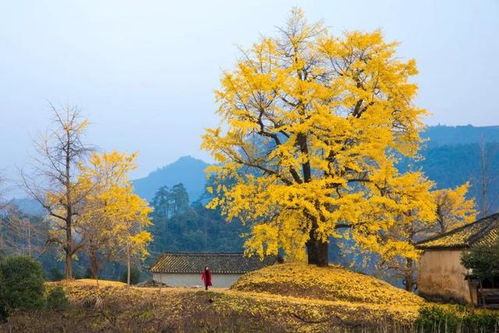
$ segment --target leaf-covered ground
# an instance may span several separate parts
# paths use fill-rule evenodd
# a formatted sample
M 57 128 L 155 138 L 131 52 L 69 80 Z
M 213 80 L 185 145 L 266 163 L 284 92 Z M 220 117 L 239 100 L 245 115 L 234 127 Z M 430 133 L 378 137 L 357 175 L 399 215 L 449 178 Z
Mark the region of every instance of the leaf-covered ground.
M 241 279 L 232 289 L 216 289 L 208 291 L 190 288 L 128 288 L 123 283 L 110 281 L 80 280 L 69 282 L 48 283 L 49 289 L 60 284 L 66 290 L 72 306 L 64 311 L 19 312 L 13 315 L 0 329 L 17 332 L 93 332 L 325 332 L 337 329 L 380 332 L 393 331 L 404 331 L 411 326 L 418 314 L 419 306 L 424 303 L 419 297 L 396 288 L 374 278 L 338 268 L 319 268 L 301 265 L 279 265 L 249 274 Z
M 411 307 L 424 304 L 424 300 L 417 295 L 395 287 L 386 282 L 364 274 L 356 273 L 338 266 L 331 266 L 322 268 L 303 264 L 283 264 L 270 266 L 263 269 L 246 274 L 239 279 L 232 289 L 242 291 L 264 292 L 281 295 L 295 296 L 295 297 L 336 301 L 344 301 L 358 303 L 377 304 L 383 306 Z
M 60 312 L 49 311 L 16 313 L 3 327 L 6 331 L 23 332 L 324 332 L 336 328 L 371 328 L 396 326 L 405 328 L 417 315 L 417 307 L 382 307 L 378 304 L 357 303 L 342 301 L 317 300 L 268 294 L 225 290 L 206 291 L 197 289 L 181 288 L 127 288 L 123 286 L 115 286 L 101 282 L 98 289 L 95 283 L 72 282 L 63 284 L 69 295 L 72 305 L 70 309 Z

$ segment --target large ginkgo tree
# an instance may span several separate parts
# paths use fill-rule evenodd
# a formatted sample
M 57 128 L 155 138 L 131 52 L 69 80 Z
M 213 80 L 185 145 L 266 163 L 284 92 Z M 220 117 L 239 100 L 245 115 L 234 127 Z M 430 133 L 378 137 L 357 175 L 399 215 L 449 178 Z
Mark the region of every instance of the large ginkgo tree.
M 207 129 L 201 146 L 212 154 L 217 163 L 211 170 L 221 185 L 210 188 L 216 194 L 208 206 L 220 209 L 229 220 L 235 218 L 251 225 L 251 232 L 245 244 L 248 252 L 262 256 L 275 254 L 282 248 L 290 257 L 306 253 L 309 263 L 324 266 L 328 264 L 328 244 L 330 237 L 351 237 L 357 245 L 386 257 L 400 256 L 416 257 L 414 246 L 403 241 L 386 237 L 387 231 L 409 220 L 403 216 L 421 215 L 425 219 L 434 218 L 435 205 L 429 199 L 428 191 L 432 187 L 421 182 L 419 174 L 399 174 L 395 166 L 398 156 L 414 157 L 421 141 L 419 133 L 423 126 L 421 118 L 428 113 L 414 104 L 417 86 L 409 80 L 417 72 L 415 60 L 404 60 L 396 55 L 397 43 L 385 42 L 381 32 L 348 32 L 335 37 L 321 23 L 308 24 L 301 10 L 293 10 L 291 17 L 275 37 L 265 37 L 244 52 L 233 69 L 224 72 L 216 95 L 221 123 L 218 128 Z

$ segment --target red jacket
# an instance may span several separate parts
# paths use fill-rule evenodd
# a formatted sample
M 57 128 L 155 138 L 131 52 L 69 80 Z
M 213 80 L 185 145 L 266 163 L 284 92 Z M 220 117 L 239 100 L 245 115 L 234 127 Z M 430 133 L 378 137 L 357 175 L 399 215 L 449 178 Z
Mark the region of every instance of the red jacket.
M 202 274 L 201 278 L 204 282 L 205 286 L 212 286 L 211 272 L 209 270 L 207 271 L 204 270 Z

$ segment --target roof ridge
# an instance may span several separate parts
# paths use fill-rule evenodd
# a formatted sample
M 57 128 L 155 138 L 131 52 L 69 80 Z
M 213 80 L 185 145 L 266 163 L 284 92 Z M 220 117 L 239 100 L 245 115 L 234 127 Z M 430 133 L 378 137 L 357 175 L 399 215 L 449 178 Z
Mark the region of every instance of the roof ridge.
M 458 232 L 470 227 L 484 222 L 484 220 L 488 220 L 488 219 L 492 218 L 493 221 L 497 216 L 499 219 L 499 212 L 492 214 L 485 217 L 483 217 L 475 221 L 464 225 L 446 232 L 429 238 L 418 242 L 417 241 L 416 245 L 423 245 L 428 242 L 439 239 Z M 488 228 L 487 224 L 480 232 L 484 229 Z
M 468 244 L 466 245 L 470 246 L 479 240 L 490 232 L 497 228 L 496 224 L 499 219 L 492 219 L 492 223 L 485 225 L 486 226 L 474 235 L 469 237 Z M 493 214 L 495 215 L 499 215 L 499 213 L 497 214 Z
M 151 273 L 198 273 L 202 271 L 205 266 L 209 266 L 212 272 L 216 274 L 240 274 L 264 267 L 264 266 L 278 262 L 278 256 L 268 256 L 262 260 L 257 257 L 246 257 L 241 253 L 197 253 L 189 252 L 185 253 L 171 252 L 164 252 L 149 269 Z
M 244 255 L 244 252 L 165 252 L 161 254 L 163 255 L 176 255 L 187 256 L 206 255 Z

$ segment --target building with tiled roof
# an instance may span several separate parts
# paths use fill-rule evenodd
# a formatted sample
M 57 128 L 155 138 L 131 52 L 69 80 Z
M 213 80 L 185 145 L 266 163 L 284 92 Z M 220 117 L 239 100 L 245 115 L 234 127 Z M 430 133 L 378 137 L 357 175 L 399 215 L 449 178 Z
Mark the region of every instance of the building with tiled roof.
M 495 242 L 499 241 L 499 212 L 471 223 L 444 233 L 419 242 L 416 247 L 423 251 L 418 264 L 418 289 L 421 295 L 431 299 L 451 300 L 475 304 L 478 304 L 477 293 L 477 286 L 464 278 L 470 273 L 461 263 L 461 257 L 462 253 L 473 246 L 486 245 L 491 245 Z
M 491 245 L 498 240 L 499 220 L 499 213 L 497 213 L 481 219 L 480 219 L 475 222 L 468 224 L 445 233 L 425 240 L 418 243 L 417 247 L 424 250 L 431 249 L 464 249 L 476 245 Z
M 170 286 L 200 286 L 202 283 L 201 278 L 201 274 L 205 266 L 208 266 L 212 274 L 212 282 L 214 287 L 230 287 L 242 274 L 274 264 L 278 261 L 277 257 L 267 257 L 262 260 L 257 257 L 246 257 L 241 253 L 171 253 L 167 252 L 160 256 L 150 268 L 154 281 L 163 283 Z

